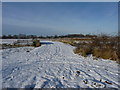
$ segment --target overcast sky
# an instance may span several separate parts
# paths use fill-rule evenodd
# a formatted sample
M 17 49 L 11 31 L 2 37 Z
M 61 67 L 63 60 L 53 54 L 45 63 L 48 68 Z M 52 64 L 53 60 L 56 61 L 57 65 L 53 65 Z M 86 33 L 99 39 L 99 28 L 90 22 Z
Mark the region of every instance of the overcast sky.
M 106 33 L 111 34 L 119 32 L 118 31 L 118 3 L 116 2 L 71 2 L 61 3 L 63 2 L 48 2 L 50 3 L 44 2 L 38 2 L 40 3 L 34 2 L 9 2 L 3 2 L 2 5 L 2 28 L 3 34 L 7 34 L 5 35 L 12 34 L 26 34 L 43 35 L 56 35 L 75 34 L 80 33 L 85 34 L 87 34 L 92 33 L 90 34 Z

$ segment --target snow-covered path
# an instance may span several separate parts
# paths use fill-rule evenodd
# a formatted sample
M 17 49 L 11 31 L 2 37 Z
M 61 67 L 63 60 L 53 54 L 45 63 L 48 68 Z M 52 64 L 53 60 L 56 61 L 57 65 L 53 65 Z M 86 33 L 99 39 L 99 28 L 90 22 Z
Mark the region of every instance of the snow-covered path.
M 115 88 L 120 87 L 118 81 L 118 75 L 119 77 L 118 69 L 118 65 L 116 62 L 109 60 L 105 60 L 101 59 L 97 60 L 93 60 L 92 56 L 86 58 L 75 54 L 73 52 L 74 47 L 64 44 L 60 42 L 54 42 L 50 41 L 48 42 L 44 42 L 47 44 L 45 44 L 40 47 L 36 48 L 30 47 L 12 48 L 8 49 L 4 49 L 2 52 L 2 73 L 3 83 L 2 81 L 3 88 L 8 88 L 6 87 L 13 88 L 55 88 L 71 88 L 94 88 L 111 87 Z

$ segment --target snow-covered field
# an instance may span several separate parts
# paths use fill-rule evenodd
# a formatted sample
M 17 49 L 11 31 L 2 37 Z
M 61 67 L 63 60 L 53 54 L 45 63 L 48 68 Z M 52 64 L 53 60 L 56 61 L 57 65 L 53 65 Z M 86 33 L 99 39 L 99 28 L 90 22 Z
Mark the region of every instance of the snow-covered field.
M 25 47 L 15 48 L 5 49 L 2 51 L 2 87 L 5 88 L 54 88 L 109 88 L 118 88 L 120 83 L 118 82 L 119 74 L 118 69 L 118 65 L 116 62 L 109 60 L 105 60 L 101 59 L 97 60 L 93 60 L 92 56 L 86 57 L 87 58 L 74 54 L 73 49 L 75 48 L 73 47 L 59 42 L 45 41 L 47 42 L 42 41 L 43 45 L 39 47 L 36 48 L 32 47 Z
M 0 39 L 0 44 L 12 44 L 16 42 L 18 40 L 28 40 L 29 41 L 33 39 Z

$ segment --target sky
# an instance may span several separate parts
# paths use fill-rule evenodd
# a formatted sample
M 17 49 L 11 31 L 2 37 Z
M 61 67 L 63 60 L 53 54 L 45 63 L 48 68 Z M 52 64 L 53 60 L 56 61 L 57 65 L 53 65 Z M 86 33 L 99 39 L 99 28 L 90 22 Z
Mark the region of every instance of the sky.
M 75 34 L 96 34 L 105 33 L 110 34 L 117 33 L 118 31 L 118 3 L 116 2 L 3 2 L 2 5 L 2 34 L 8 35 L 9 34 L 13 34 L 11 35 L 18 34 L 28 34 L 47 36 L 52 35 L 56 35 Z
M 0 1 L 0 36 L 2 36 L 2 3 Z

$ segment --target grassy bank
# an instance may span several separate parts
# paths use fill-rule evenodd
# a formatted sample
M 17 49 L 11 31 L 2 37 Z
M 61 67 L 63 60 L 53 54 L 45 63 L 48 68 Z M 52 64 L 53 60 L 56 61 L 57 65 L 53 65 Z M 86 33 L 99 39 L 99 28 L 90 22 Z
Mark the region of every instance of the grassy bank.
M 114 60 L 119 63 L 120 63 L 120 56 L 119 51 L 120 51 L 118 47 L 119 43 L 118 43 L 120 39 L 119 38 L 118 36 L 113 36 L 115 37 L 105 35 L 101 35 L 94 38 L 88 39 L 72 39 L 68 38 L 70 39 L 66 39 L 58 40 L 64 43 L 69 44 L 76 47 L 76 49 L 74 51 L 75 53 L 86 57 L 87 56 L 91 54 L 95 57 L 97 58 L 101 58 L 106 59 Z

